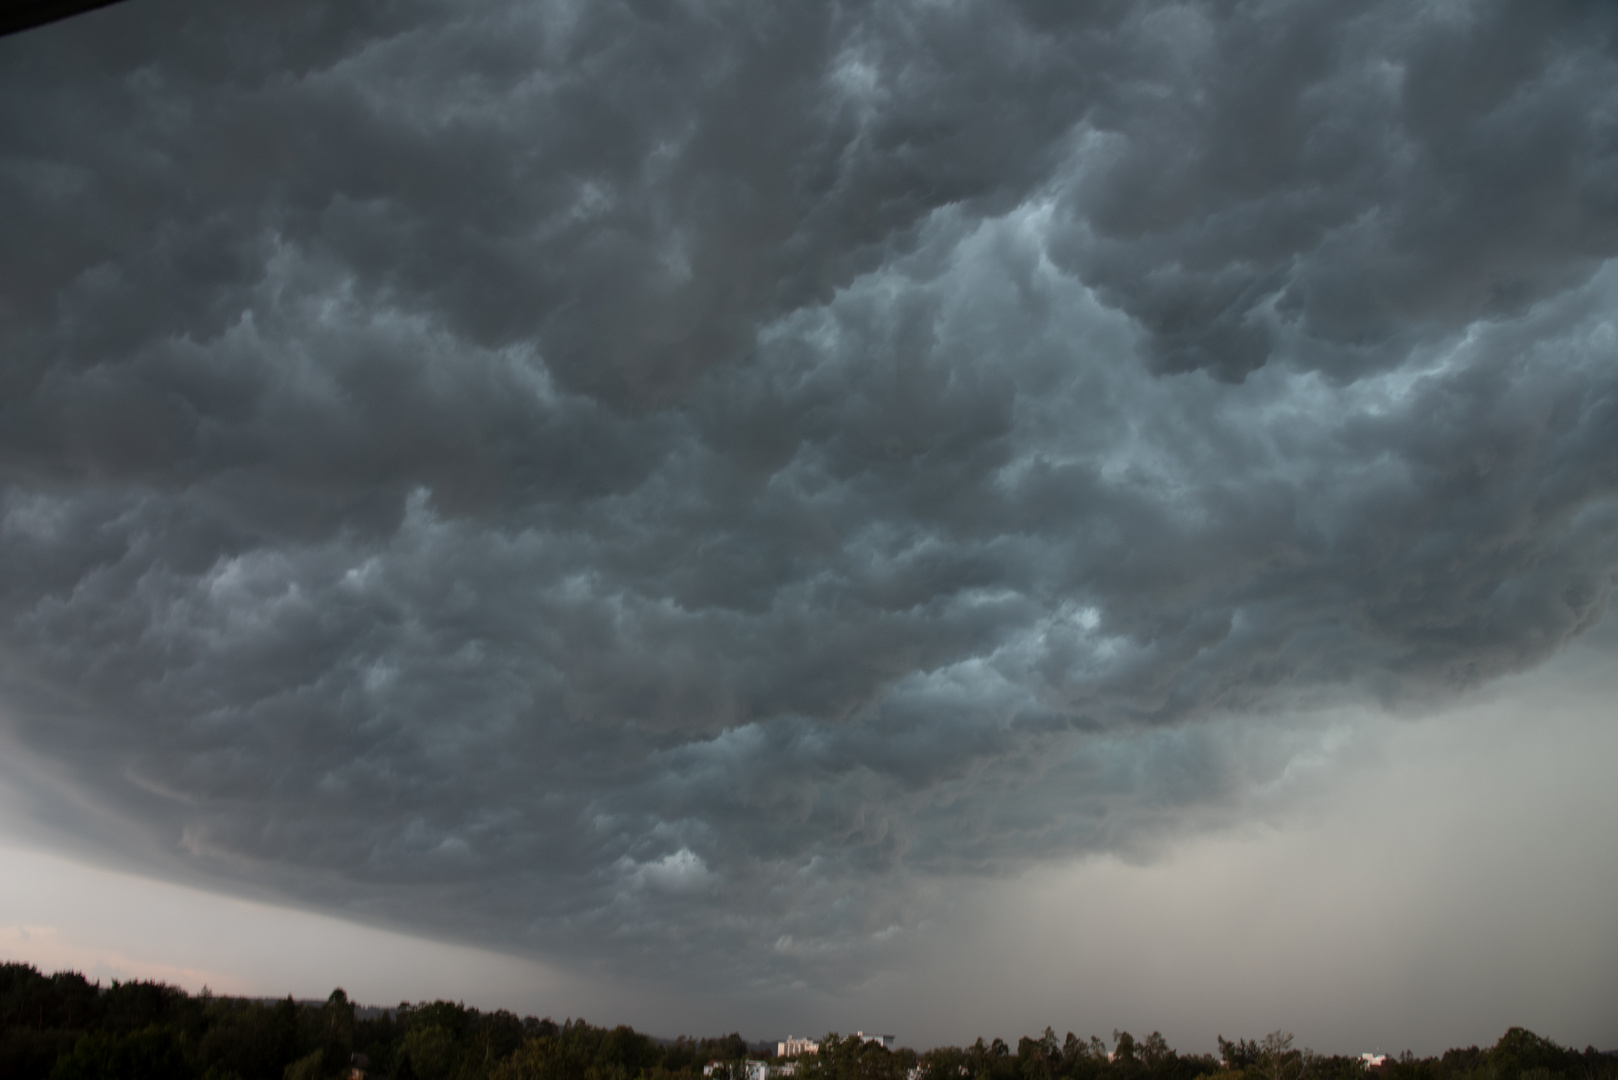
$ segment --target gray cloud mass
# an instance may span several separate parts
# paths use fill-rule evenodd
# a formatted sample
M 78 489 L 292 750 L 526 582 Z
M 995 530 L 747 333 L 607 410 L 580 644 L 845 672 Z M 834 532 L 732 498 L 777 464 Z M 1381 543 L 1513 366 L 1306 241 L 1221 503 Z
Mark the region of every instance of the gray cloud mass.
M 913 927 L 949 874 L 1011 874 L 1047 858 L 1124 849 L 1241 816 L 1247 792 L 1317 745 L 1308 710 L 1349 701 L 1410 710 L 1541 661 L 1602 617 L 1618 571 L 1618 14 L 1599 4 L 1059 3 L 923 0 L 866 4 L 289 2 L 267 7 L 138 0 L 0 43 L 0 701 L 9 738 L 161 865 L 378 921 L 645 971 L 716 970 L 761 986 L 857 978 L 870 941 Z

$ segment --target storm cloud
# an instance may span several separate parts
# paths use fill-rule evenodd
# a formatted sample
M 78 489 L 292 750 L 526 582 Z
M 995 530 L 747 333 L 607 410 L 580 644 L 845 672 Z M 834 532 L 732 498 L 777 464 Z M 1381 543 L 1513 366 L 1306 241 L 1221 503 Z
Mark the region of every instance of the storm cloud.
M 106 812 L 151 865 L 395 925 L 644 971 L 717 970 L 761 985 L 857 978 L 869 948 L 924 919 L 935 885 L 1239 821 L 1254 790 L 1321 745 L 1311 712 L 1348 701 L 1413 712 L 1545 659 L 1604 615 L 1618 563 L 1618 14 L 1598 4 L 1057 3 L 920 0 L 873 4 L 287 2 L 272 8 L 139 0 L 0 43 L 0 705 L 8 738 L 60 787 Z

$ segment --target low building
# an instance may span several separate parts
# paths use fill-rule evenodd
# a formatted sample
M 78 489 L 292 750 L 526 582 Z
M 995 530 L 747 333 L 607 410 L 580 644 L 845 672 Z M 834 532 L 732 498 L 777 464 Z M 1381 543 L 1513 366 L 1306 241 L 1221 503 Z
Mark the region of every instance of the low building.
M 774 1065 L 767 1061 L 749 1059 L 738 1063 L 745 1069 L 745 1080 L 770 1080 L 774 1077 L 788 1075 L 795 1070 L 784 1066 Z M 701 1071 L 705 1077 L 711 1077 L 726 1064 L 716 1060 L 710 1060 Z M 730 1073 L 730 1077 L 735 1077 L 735 1073 Z
M 869 1034 L 862 1032 L 856 1032 L 856 1037 L 865 1042 L 878 1044 L 890 1051 L 894 1048 L 895 1036 L 880 1034 Z
M 819 1050 L 819 1043 L 806 1038 L 789 1037 L 785 1040 L 777 1043 L 777 1058 L 784 1058 L 795 1057 L 802 1054 L 816 1054 Z

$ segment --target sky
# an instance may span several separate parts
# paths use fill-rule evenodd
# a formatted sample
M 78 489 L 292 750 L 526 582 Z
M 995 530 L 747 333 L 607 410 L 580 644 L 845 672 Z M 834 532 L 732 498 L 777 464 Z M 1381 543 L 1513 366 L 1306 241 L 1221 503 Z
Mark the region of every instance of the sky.
M 911 1046 L 1063 1030 L 1159 1029 L 1184 1051 L 1284 1027 L 1326 1052 L 1487 1044 L 1513 1023 L 1568 1044 L 1618 1046 L 1618 935 L 1612 596 L 1618 553 L 1618 9 L 1597 3 L 650 3 L 133 0 L 0 42 L 0 951 L 44 966 L 264 995 L 439 998 L 679 1033 L 890 1030 Z

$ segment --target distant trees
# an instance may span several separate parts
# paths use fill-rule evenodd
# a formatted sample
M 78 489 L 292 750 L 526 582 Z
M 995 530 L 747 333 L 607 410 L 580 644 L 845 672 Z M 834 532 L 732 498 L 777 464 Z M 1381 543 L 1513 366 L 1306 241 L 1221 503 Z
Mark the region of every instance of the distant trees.
M 917 1061 L 915 1053 L 909 1050 L 889 1051 L 878 1043 L 865 1040 L 855 1035 L 843 1036 L 831 1033 L 821 1040 L 819 1053 L 800 1057 L 794 1080 L 904 1080 Z
M 286 1066 L 283 1075 L 284 1080 L 320 1080 L 324 1074 L 323 1063 L 324 1055 L 321 1050 L 316 1050 Z
M 1244 1068 L 1248 1075 L 1256 1080 L 1305 1080 L 1319 1061 L 1319 1056 L 1306 1048 L 1300 1049 L 1293 1046 L 1293 1035 L 1278 1030 L 1265 1036 L 1259 1043 L 1256 1057 Z
M 610 1032 L 579 1022 L 570 1022 L 556 1032 L 528 1039 L 491 1072 L 492 1080 L 632 1080 L 657 1060 L 657 1051 L 651 1040 L 623 1026 Z
M 1216 1040 L 1222 1064 L 1228 1069 L 1244 1071 L 1258 1062 L 1260 1051 L 1259 1045 L 1255 1042 L 1243 1039 L 1234 1042 L 1227 1040 L 1221 1035 Z
M 152 1026 L 132 1032 L 120 1033 L 94 1032 L 79 1038 L 72 1049 L 58 1058 L 50 1073 L 50 1080 L 184 1080 L 195 1075 L 195 1068 L 185 1050 L 181 1036 L 171 1028 Z
M 713 1080 L 743 1080 L 752 1050 L 741 1035 L 659 1042 L 624 1025 L 612 1028 L 479 1011 L 454 1002 L 406 1003 L 386 1011 L 357 1009 L 341 988 L 323 1002 L 261 1001 L 188 994 L 155 982 L 92 984 L 74 972 L 47 976 L 24 964 L 0 964 L 0 1077 L 10 1080 L 329 1080 L 346 1077 L 350 1054 L 362 1053 L 377 1080 L 701 1080 L 704 1065 L 718 1061 Z M 819 1053 L 799 1058 L 795 1080 L 1369 1080 L 1359 1058 L 1321 1057 L 1278 1030 L 1260 1039 L 1217 1040 L 1219 1057 L 1179 1053 L 1156 1031 L 1138 1039 L 1126 1031 L 1113 1031 L 1111 1052 L 1101 1039 L 1046 1030 L 1018 1039 L 1014 1048 L 1001 1038 L 926 1051 L 892 1050 L 856 1036 L 826 1035 Z M 1579 1053 L 1521 1028 L 1512 1028 L 1491 1048 L 1467 1047 L 1422 1060 L 1406 1053 L 1374 1080 L 1618 1080 L 1618 1060 L 1589 1048 Z

